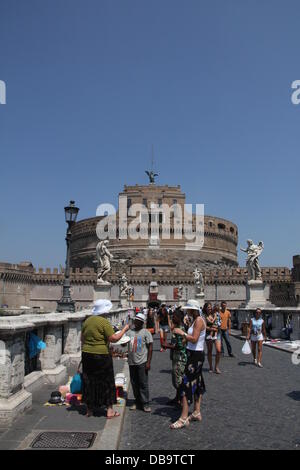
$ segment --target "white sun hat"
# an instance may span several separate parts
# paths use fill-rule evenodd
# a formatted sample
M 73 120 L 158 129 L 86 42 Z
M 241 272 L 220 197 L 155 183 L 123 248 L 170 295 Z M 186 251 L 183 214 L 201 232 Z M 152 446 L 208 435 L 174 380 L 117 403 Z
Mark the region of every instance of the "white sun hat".
M 112 308 L 113 306 L 110 300 L 104 299 L 99 299 L 94 302 L 94 305 L 92 310 L 92 314 L 95 315 L 100 315 L 108 313 Z
M 121 339 L 114 343 L 112 343 L 113 346 L 124 345 L 130 342 L 131 340 L 131 338 L 125 334 Z M 118 331 L 114 334 L 116 334 L 120 333 L 120 331 Z
M 193 299 L 190 299 L 185 306 L 182 307 L 183 310 L 198 310 L 200 313 L 201 309 L 200 305 L 198 301 Z

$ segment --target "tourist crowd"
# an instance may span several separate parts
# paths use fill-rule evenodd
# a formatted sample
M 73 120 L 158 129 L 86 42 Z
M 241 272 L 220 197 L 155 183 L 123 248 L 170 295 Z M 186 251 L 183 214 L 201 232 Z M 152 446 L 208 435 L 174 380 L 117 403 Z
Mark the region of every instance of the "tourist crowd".
M 84 323 L 82 329 L 82 368 L 83 386 L 82 401 L 87 405 L 87 416 L 90 416 L 95 408 L 106 406 L 108 420 L 119 415 L 112 407 L 116 401 L 116 391 L 112 357 L 109 350 L 109 344 L 128 344 L 128 362 L 132 389 L 135 401 L 130 410 L 142 409 L 145 413 L 150 413 L 149 378 L 153 348 L 153 335 L 160 334 L 160 353 L 170 350 L 172 374 L 172 383 L 176 392 L 175 397 L 167 403 L 181 408 L 181 416 L 169 427 L 176 429 L 188 426 L 191 421 L 201 421 L 201 401 L 206 389 L 202 370 L 205 359 L 205 344 L 210 373 L 221 374 L 220 365 L 225 343 L 229 357 L 234 357 L 230 341 L 231 323 L 231 314 L 225 302 L 213 305 L 207 302 L 201 309 L 197 300 L 190 300 L 182 307 L 162 305 L 158 308 L 137 308 L 129 314 L 127 323 L 121 331 L 115 332 L 106 315 L 113 306 L 109 300 L 97 300 L 91 315 Z M 266 337 L 266 330 L 261 310 L 257 310 L 251 321 L 247 340 L 251 342 L 253 361 L 258 367 L 262 367 L 262 344 Z M 189 414 L 189 405 L 193 405 L 193 412 Z M 215 349 L 215 362 L 213 365 L 213 353 Z

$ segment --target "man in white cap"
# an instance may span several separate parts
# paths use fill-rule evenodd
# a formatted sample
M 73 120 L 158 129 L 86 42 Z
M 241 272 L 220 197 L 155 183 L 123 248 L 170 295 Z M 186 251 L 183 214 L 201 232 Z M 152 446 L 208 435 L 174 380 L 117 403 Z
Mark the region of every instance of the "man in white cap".
M 145 327 L 145 316 L 141 313 L 137 313 L 134 318 L 134 329 L 128 331 L 127 334 L 130 338 L 128 357 L 128 361 L 130 373 L 130 378 L 132 386 L 135 402 L 130 408 L 132 410 L 136 410 L 138 406 L 148 413 L 152 411 L 149 405 L 149 392 L 148 375 L 151 365 L 153 346 L 153 339 L 151 334 Z

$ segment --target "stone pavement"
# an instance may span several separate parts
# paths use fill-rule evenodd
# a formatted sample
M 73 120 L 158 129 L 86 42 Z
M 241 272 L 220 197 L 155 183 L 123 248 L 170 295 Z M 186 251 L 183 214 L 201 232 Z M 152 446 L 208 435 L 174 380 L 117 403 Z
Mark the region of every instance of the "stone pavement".
M 142 411 L 129 411 L 131 400 L 127 404 L 124 425 L 119 449 L 130 450 L 138 449 L 155 450 L 231 449 L 300 449 L 300 367 L 292 364 L 291 355 L 264 346 L 263 355 L 264 368 L 260 369 L 252 364 L 252 356 L 244 356 L 241 352 L 243 341 L 232 337 L 231 341 L 236 358 L 223 357 L 220 366 L 223 375 L 209 374 L 206 361 L 204 367 L 204 375 L 207 391 L 203 399 L 202 411 L 203 419 L 202 423 L 191 423 L 190 427 L 177 430 L 170 430 L 168 425 L 179 416 L 178 410 L 166 405 L 167 400 L 175 395 L 171 380 L 169 352 L 159 353 L 159 340 L 155 336 L 152 366 L 150 373 L 150 389 L 152 400 L 152 414 L 147 414 Z M 131 392 L 128 398 L 133 398 Z
M 282 351 L 287 352 L 292 354 L 299 350 L 300 350 L 300 340 L 293 340 L 287 341 L 289 340 L 276 339 L 272 339 L 264 343 L 264 347 L 265 346 L 277 349 Z M 232 336 L 242 339 L 245 341 L 246 337 L 242 335 L 240 331 L 238 330 L 232 330 L 231 333 Z
M 97 436 L 96 440 L 92 448 L 101 448 L 102 442 L 102 437 L 104 438 L 103 430 L 106 425 L 115 429 L 115 425 L 114 420 L 106 421 L 104 410 L 99 411 L 98 415 L 88 418 L 84 417 L 85 411 L 85 407 L 83 406 L 76 409 L 67 408 L 65 405 L 48 407 L 44 405 L 50 397 L 51 392 L 59 388 L 53 385 L 45 384 L 38 390 L 33 393 L 33 404 L 32 408 L 24 413 L 14 422 L 10 428 L 0 430 L 0 450 L 11 450 L 28 448 L 36 435 L 40 432 L 49 431 L 67 431 L 96 432 Z M 124 361 L 114 359 L 114 370 L 115 374 L 122 371 L 124 366 Z M 69 369 L 69 375 L 73 375 L 75 370 Z

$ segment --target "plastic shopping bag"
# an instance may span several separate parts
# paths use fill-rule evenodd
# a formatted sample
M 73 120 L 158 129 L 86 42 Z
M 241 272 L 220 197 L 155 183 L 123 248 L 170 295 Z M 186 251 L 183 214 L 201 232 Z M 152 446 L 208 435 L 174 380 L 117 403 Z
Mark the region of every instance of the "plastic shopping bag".
M 249 342 L 250 341 L 246 341 L 242 349 L 242 353 L 246 355 L 252 354 L 250 353 L 252 352 L 251 349 Z
M 41 350 L 45 349 L 46 348 L 46 344 L 37 336 L 31 332 L 29 333 L 28 342 L 29 355 L 30 359 L 31 359 L 39 354 Z
M 71 382 L 70 387 L 70 392 L 73 394 L 77 394 L 81 393 L 82 389 L 82 380 L 81 375 L 82 374 L 79 373 L 75 374 Z

